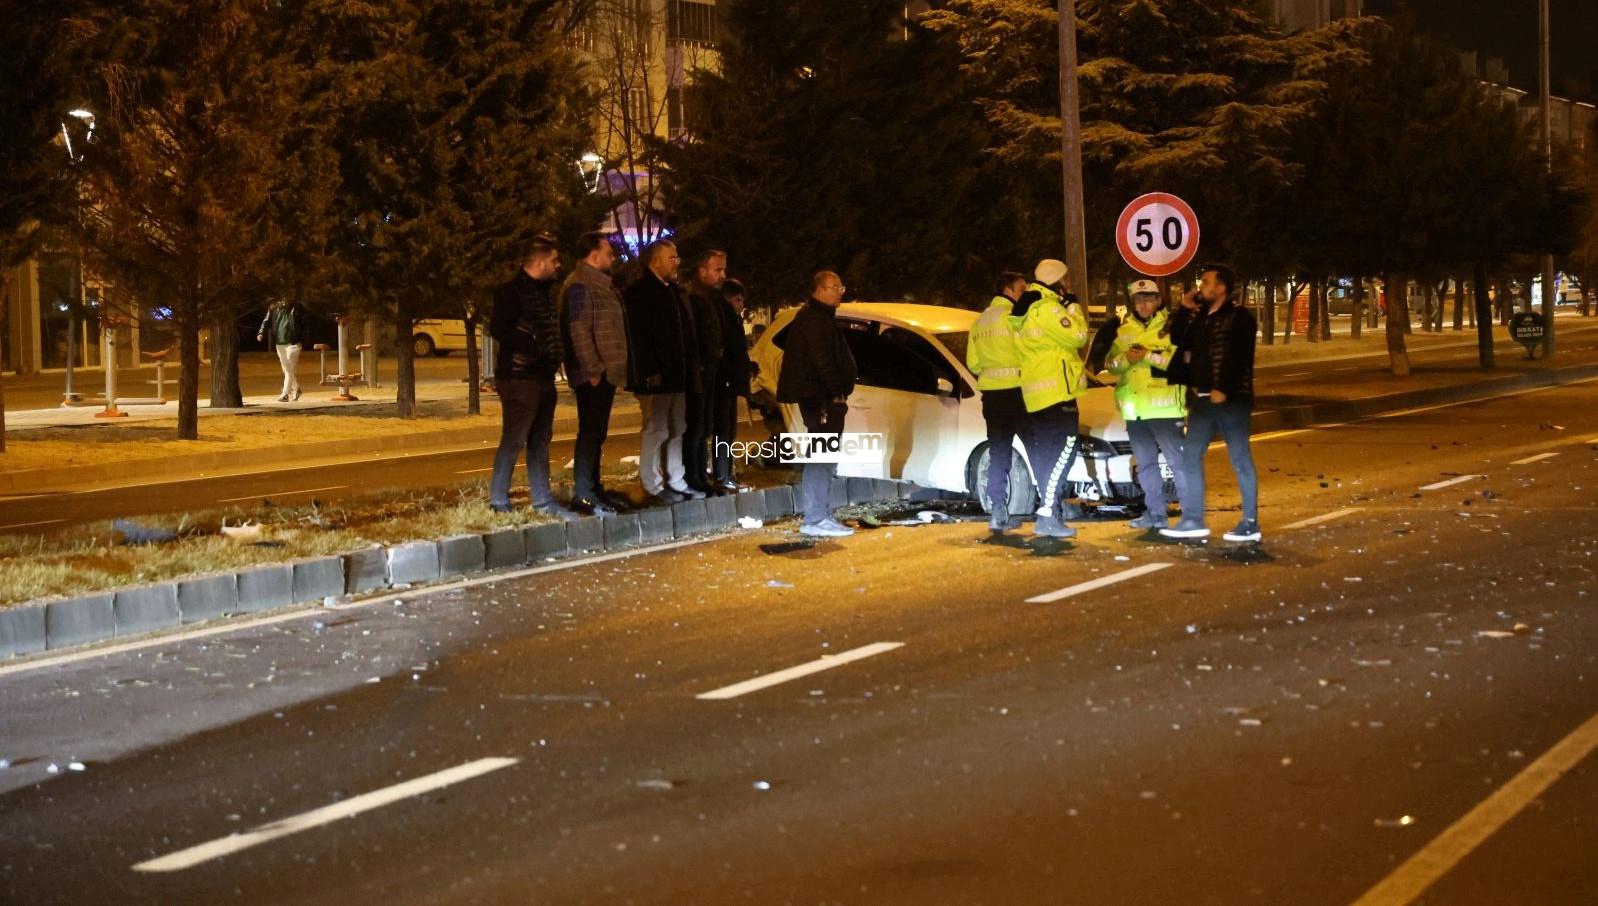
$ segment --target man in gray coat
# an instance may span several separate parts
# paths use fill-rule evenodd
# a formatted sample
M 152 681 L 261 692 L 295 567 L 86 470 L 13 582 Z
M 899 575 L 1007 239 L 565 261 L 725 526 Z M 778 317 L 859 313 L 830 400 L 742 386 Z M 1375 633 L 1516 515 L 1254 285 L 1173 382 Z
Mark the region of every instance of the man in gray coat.
M 627 372 L 627 339 L 624 309 L 609 272 L 615 261 L 615 251 L 604 233 L 590 232 L 579 238 L 577 253 L 580 260 L 560 290 L 561 320 L 565 351 L 565 371 L 578 408 L 578 430 L 575 444 L 573 508 L 595 515 L 614 515 L 623 502 L 603 488 L 600 478 L 601 456 L 617 387 L 625 384 Z

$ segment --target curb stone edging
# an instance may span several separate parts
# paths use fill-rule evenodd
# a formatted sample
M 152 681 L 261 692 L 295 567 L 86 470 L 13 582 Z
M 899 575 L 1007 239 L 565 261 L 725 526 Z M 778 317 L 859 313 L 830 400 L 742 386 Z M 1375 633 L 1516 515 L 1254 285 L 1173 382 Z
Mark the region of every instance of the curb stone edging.
M 320 601 L 328 596 L 353 595 L 390 587 L 392 566 L 398 561 L 404 582 L 438 580 L 443 546 L 461 543 L 467 550 L 467 565 L 483 564 L 478 570 L 523 566 L 608 549 L 610 540 L 601 519 L 585 517 L 569 522 L 549 522 L 464 536 L 408 542 L 388 547 L 377 546 L 336 555 L 248 567 L 238 571 L 24 603 L 0 609 L 0 661 L 228 615 Z M 1252 429 L 1261 432 L 1366 417 L 1413 406 L 1455 403 L 1598 378 L 1598 365 L 1585 365 L 1463 385 L 1411 391 L 1360 400 L 1316 404 L 1254 413 Z M 621 549 L 668 537 L 680 538 L 735 529 L 739 514 L 776 519 L 792 514 L 800 502 L 793 486 L 785 485 L 732 496 L 716 497 L 633 513 L 632 532 L 620 532 Z M 906 482 L 880 479 L 835 479 L 829 491 L 834 507 L 876 499 L 929 500 L 941 493 Z M 231 579 L 237 599 L 230 599 L 225 589 Z

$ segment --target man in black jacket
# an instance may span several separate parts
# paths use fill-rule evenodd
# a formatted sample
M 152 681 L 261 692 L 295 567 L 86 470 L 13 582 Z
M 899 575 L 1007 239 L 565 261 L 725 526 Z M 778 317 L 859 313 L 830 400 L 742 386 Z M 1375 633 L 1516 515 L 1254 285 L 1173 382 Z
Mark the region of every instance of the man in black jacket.
M 687 392 L 701 389 L 697 365 L 695 324 L 676 286 L 680 260 L 675 244 L 662 238 L 644 250 L 645 272 L 623 292 L 628 340 L 629 389 L 639 401 L 642 420 L 639 478 L 646 494 L 663 504 L 702 498 L 704 494 L 686 485 L 683 457 Z
M 301 390 L 297 377 L 297 369 L 307 325 L 308 316 L 303 306 L 293 300 L 279 299 L 270 304 L 258 329 L 257 340 L 269 342 L 276 350 L 284 376 L 283 390 L 277 401 L 286 402 L 300 399 Z
M 556 240 L 541 232 L 522 246 L 521 267 L 513 278 L 496 289 L 488 330 L 498 344 L 494 376 L 502 410 L 502 435 L 494 462 L 490 488 L 490 505 L 497 513 L 510 511 L 509 490 L 516 461 L 525 447 L 531 507 L 542 512 L 570 520 L 577 514 L 555 503 L 550 484 L 549 452 L 556 401 L 554 377 L 562 362 L 563 351 L 557 303 L 553 292 L 560 265 Z
M 726 279 L 727 255 L 724 251 L 713 249 L 700 256 L 694 279 L 689 284 L 683 296 L 693 316 L 695 328 L 694 344 L 698 366 L 700 390 L 687 392 L 685 400 L 686 416 L 683 456 L 686 485 L 700 493 L 720 495 L 721 491 L 712 487 L 709 474 L 710 460 L 709 449 L 717 378 L 723 351 L 720 291 Z
M 857 376 L 856 363 L 834 315 L 846 289 L 836 272 L 821 271 L 814 276 L 811 297 L 800 309 L 785 332 L 783 361 L 779 372 L 777 401 L 798 404 L 807 433 L 842 433 L 847 412 L 847 397 L 852 393 Z M 830 485 L 837 466 L 829 463 L 804 463 L 801 485 L 803 508 L 801 534 L 819 537 L 844 537 L 854 533 L 831 516 Z
M 1258 542 L 1262 536 L 1258 521 L 1258 481 L 1249 441 L 1253 392 L 1253 368 L 1257 328 L 1255 317 L 1234 301 L 1236 275 L 1224 265 L 1207 265 L 1202 271 L 1199 290 L 1182 298 L 1181 308 L 1172 318 L 1172 336 L 1177 346 L 1169 380 L 1188 386 L 1187 432 L 1183 445 L 1182 465 L 1186 481 L 1181 494 L 1182 518 L 1175 527 L 1160 530 L 1167 537 L 1189 539 L 1208 537 L 1210 531 L 1205 522 L 1205 481 L 1203 461 L 1209 445 L 1218 433 L 1224 440 L 1242 499 L 1242 521 L 1222 537 L 1231 542 Z
M 713 486 L 725 493 L 735 493 L 748 488 L 738 482 L 734 471 L 730 445 L 738 439 L 738 400 L 750 396 L 750 373 L 747 341 L 743 327 L 743 312 L 747 291 L 739 281 L 728 279 L 723 284 L 717 309 L 721 319 L 722 356 L 715 380 L 711 414 L 712 474 Z

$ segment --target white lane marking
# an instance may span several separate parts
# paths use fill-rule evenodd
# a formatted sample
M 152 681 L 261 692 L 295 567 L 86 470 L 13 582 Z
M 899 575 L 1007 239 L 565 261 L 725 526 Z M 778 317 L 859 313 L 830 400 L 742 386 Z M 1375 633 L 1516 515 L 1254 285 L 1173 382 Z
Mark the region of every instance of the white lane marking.
M 222 634 L 247 631 L 254 628 L 313 617 L 330 609 L 309 604 L 295 611 L 154 636 L 149 638 L 27 660 L 13 664 L 0 665 L 0 677 L 58 666 L 110 655 L 131 652 L 164 645 L 169 645 Z M 336 606 L 336 610 L 352 610 L 389 602 L 397 598 L 420 599 L 443 592 L 553 571 L 576 568 L 626 557 L 669 550 L 724 539 L 728 536 L 716 535 L 633 549 L 513 571 L 499 572 L 446 584 L 389 593 Z
M 1475 474 L 1467 474 L 1421 486 L 1418 490 L 1425 491 L 1438 490 L 1470 481 L 1484 478 L 1487 476 Z
M 55 519 L 53 520 L 48 520 L 0 526 L 0 531 L 12 529 L 32 527 L 61 523 L 68 521 L 64 519 Z
M 1504 785 L 1455 822 L 1355 902 L 1354 906 L 1398 906 L 1411 902 L 1563 776 L 1598 748 L 1598 715 L 1590 718 Z
M 1026 603 L 1050 603 L 1165 569 L 1173 565 L 1167 562 L 1147 564 L 1103 577 L 1026 599 Z
M 1519 460 L 1513 461 L 1509 464 L 1515 466 L 1532 464 L 1559 456 L 1559 452 L 1548 452 L 1523 458 Z
M 1598 437 L 1594 437 L 1586 441 L 1585 443 L 1590 444 L 1598 445 Z
M 1285 379 L 1300 377 L 1312 374 L 1312 372 L 1300 372 L 1289 374 L 1281 375 L 1278 377 Z
M 462 470 L 457 471 L 456 473 L 461 475 L 485 473 L 494 471 L 491 465 L 490 467 Z M 522 468 L 518 466 L 517 469 Z
M 1289 530 L 1303 528 L 1328 522 L 1359 512 L 1358 508 L 1345 508 L 1317 516 L 1308 518 L 1283 526 L 1283 530 Z
M 833 655 L 826 655 L 819 659 L 742 682 L 713 690 L 696 696 L 699 700 L 724 700 L 737 697 L 840 666 L 902 647 L 904 643 L 894 642 L 878 642 Z
M 226 503 L 277 497 L 282 497 L 345 489 L 349 486 L 342 485 L 296 490 L 289 490 L 266 493 L 255 494 L 239 497 L 218 499 L 216 503 Z
M 246 832 L 233 834 L 134 865 L 132 870 L 142 872 L 168 872 L 179 871 L 287 836 L 328 824 L 514 765 L 520 760 L 507 756 L 481 759 L 342 801 L 291 817 L 259 826 Z
M 1323 428 L 1303 428 L 1299 429 L 1292 429 L 1268 432 L 1250 437 L 1251 442 L 1261 442 L 1279 439 L 1309 432 L 1315 430 L 1320 430 Z

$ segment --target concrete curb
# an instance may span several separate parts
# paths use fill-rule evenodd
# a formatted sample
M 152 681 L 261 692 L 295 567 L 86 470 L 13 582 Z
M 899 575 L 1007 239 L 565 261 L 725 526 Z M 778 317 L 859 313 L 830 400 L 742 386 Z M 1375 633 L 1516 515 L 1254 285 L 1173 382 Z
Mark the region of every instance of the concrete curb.
M 174 473 L 221 471 L 246 463 L 252 468 L 326 458 L 477 446 L 490 451 L 498 442 L 500 430 L 495 426 L 311 443 L 292 444 L 257 449 L 174 456 L 160 459 L 141 459 L 80 466 L 0 472 L 0 493 L 33 493 L 86 484 L 104 482 L 128 482 L 167 476 Z M 642 422 L 636 411 L 615 412 L 611 422 L 611 430 L 637 428 Z M 554 426 L 555 435 L 575 433 L 578 425 L 575 416 L 557 419 Z

